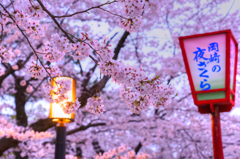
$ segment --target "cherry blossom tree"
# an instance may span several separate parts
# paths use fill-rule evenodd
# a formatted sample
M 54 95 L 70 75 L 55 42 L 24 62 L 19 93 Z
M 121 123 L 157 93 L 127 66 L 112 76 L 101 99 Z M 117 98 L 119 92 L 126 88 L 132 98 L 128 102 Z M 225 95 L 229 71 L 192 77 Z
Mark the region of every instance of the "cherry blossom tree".
M 0 87 L 1 101 L 0 109 L 2 113 L 0 117 L 0 158 L 53 158 L 55 139 L 55 123 L 48 118 L 47 105 L 35 105 L 40 101 L 60 102 L 65 113 L 76 113 L 75 121 L 67 124 L 67 141 L 66 158 L 133 158 L 143 159 L 150 158 L 213 158 L 211 135 L 210 115 L 200 115 L 193 103 L 177 37 L 181 36 L 226 29 L 231 29 L 238 40 L 240 39 L 239 28 L 239 11 L 221 14 L 219 7 L 230 1 L 226 0 L 203 1 L 173 0 L 111 0 L 107 1 L 71 0 L 48 0 L 1 0 L 0 5 L 0 26 L 1 30 L 0 53 Z M 223 113 L 221 118 L 224 152 L 226 158 L 237 158 L 239 150 L 238 132 L 239 128 L 239 119 L 229 113 Z M 68 98 L 65 93 L 72 87 L 64 81 L 57 81 L 57 88 L 53 88 L 50 83 L 55 76 L 69 76 L 76 80 L 77 101 L 70 103 L 63 103 L 64 99 Z M 55 98 L 51 96 L 50 90 L 54 90 Z M 10 119 L 6 112 L 13 112 Z

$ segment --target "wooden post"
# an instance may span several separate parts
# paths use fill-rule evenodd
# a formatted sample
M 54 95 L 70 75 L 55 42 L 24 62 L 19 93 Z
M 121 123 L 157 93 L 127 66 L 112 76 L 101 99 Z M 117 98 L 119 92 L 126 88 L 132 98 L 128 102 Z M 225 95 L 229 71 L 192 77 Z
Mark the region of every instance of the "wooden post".
M 224 159 L 222 143 L 221 128 L 220 119 L 220 115 L 218 106 L 214 106 L 214 111 L 215 112 L 211 113 L 212 129 L 213 146 L 214 158 L 215 159 Z

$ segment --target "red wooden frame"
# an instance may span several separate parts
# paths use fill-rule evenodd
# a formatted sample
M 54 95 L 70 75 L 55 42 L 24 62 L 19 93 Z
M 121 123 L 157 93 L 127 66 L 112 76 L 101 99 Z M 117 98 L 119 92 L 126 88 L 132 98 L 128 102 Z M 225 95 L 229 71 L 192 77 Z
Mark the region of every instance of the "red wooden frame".
M 238 57 L 238 43 L 232 33 L 231 30 L 224 30 L 222 31 L 213 32 L 209 33 L 199 34 L 189 36 L 179 37 L 180 46 L 181 48 L 185 66 L 189 81 L 191 89 L 193 100 L 194 98 L 194 104 L 198 106 L 198 111 L 203 114 L 206 113 L 210 113 L 214 112 L 214 106 L 217 105 L 219 106 L 219 111 L 222 112 L 226 112 L 230 111 L 235 104 L 235 100 L 236 82 L 237 65 Z M 200 91 L 196 91 L 194 87 L 192 76 L 190 70 L 186 52 L 184 44 L 184 40 L 194 38 L 206 36 L 215 35 L 217 34 L 226 34 L 226 61 L 225 88 Z M 233 86 L 233 90 L 231 90 L 230 85 L 230 56 L 230 46 L 231 38 L 235 44 L 235 58 Z M 199 101 L 197 98 L 197 94 L 209 93 L 214 92 L 218 92 L 221 91 L 225 91 L 225 98 L 218 99 L 204 100 Z M 231 97 L 231 93 L 232 95 L 232 100 Z

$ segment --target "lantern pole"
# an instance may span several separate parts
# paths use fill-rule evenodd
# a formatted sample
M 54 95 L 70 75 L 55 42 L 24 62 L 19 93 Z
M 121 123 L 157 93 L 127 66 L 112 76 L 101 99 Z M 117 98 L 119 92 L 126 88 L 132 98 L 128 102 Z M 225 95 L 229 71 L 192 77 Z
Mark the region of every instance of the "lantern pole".
M 55 159 L 65 159 L 65 150 L 66 134 L 66 127 L 63 121 L 61 119 L 59 123 L 59 124 L 56 128 L 57 137 L 56 135 L 55 153 Z
M 220 119 L 220 115 L 218 106 L 215 106 L 214 108 L 214 112 L 211 113 L 212 129 L 213 146 L 214 158 L 215 159 L 224 159 L 222 143 L 221 128 Z M 213 106 L 212 103 L 211 106 Z

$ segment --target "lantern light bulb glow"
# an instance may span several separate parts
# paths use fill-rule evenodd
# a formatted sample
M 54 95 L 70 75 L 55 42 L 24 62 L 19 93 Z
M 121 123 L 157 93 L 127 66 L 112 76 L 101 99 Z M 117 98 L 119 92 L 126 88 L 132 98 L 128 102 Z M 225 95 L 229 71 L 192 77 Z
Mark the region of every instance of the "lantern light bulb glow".
M 63 109 L 61 108 L 60 103 L 63 103 L 69 101 L 74 102 L 76 97 L 75 96 L 76 92 L 75 94 L 76 90 L 75 81 L 73 78 L 67 77 L 56 77 L 55 76 L 54 81 L 51 82 L 54 87 L 53 91 L 56 91 L 57 87 L 55 81 L 57 82 L 61 80 L 67 80 L 67 82 L 71 83 L 71 89 L 64 94 L 65 95 L 69 98 L 65 99 L 59 103 L 57 103 L 55 102 L 50 104 L 50 111 L 49 118 L 53 119 L 53 121 L 58 121 L 60 120 L 65 122 L 69 122 L 73 120 L 74 120 L 74 113 L 70 114 L 68 114 L 64 113 Z M 51 92 L 52 97 L 53 97 L 57 95 L 53 95 L 55 94 Z

